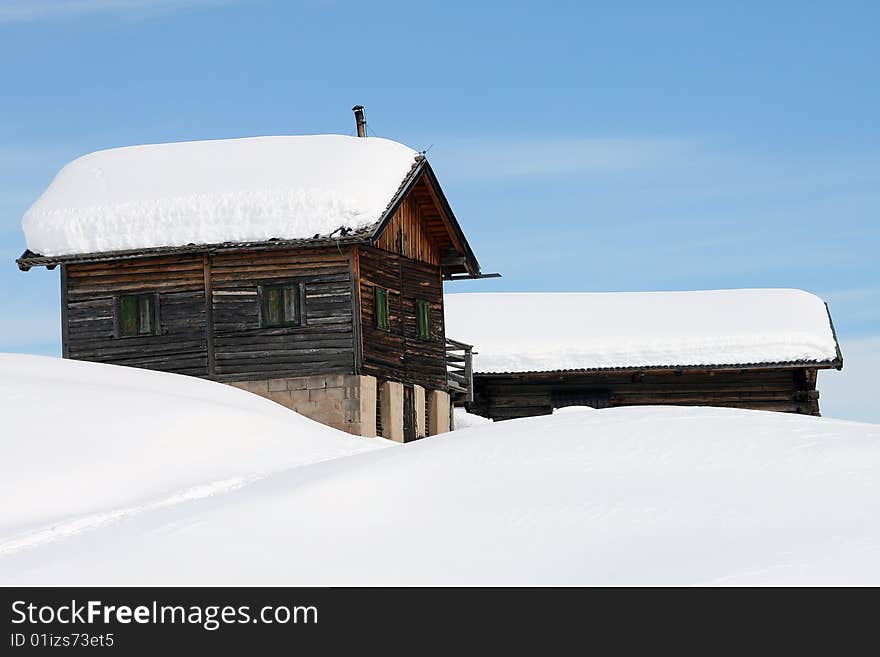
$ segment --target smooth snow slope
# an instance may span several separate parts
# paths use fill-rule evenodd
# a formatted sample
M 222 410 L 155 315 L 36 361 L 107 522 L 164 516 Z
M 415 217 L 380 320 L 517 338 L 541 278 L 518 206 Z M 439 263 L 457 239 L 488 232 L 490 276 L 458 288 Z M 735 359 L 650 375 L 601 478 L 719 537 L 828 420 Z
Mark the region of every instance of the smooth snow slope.
M 228 493 L 147 512 L 68 539 L 0 556 L 0 583 L 157 584 L 803 584 L 880 583 L 880 426 L 770 413 L 727 409 L 655 407 L 588 411 L 495 423 L 388 449 L 289 470 Z
M 475 346 L 474 367 L 477 372 L 517 372 L 626 367 L 729 365 L 799 361 L 832 361 L 837 357 L 836 344 L 825 304 L 819 297 L 797 289 L 743 289 L 702 291 L 599 293 L 483 293 L 449 294 L 445 296 L 446 335 Z
M 112 149 L 83 156 L 65 166 L 21 220 L 29 250 L 48 256 L 169 246 L 325 236 L 343 227 L 357 229 L 376 223 L 414 163 L 416 151 L 396 142 L 379 138 L 360 138 L 338 135 L 261 137 L 148 145 Z
M 51 538 L 51 526 L 60 533 L 137 511 L 140 507 L 173 503 L 185 498 L 203 496 L 231 488 L 274 471 L 387 446 L 388 441 L 359 439 L 318 424 L 273 402 L 232 387 L 194 378 L 139 369 L 37 356 L 0 354 L 0 554 L 10 546 Z

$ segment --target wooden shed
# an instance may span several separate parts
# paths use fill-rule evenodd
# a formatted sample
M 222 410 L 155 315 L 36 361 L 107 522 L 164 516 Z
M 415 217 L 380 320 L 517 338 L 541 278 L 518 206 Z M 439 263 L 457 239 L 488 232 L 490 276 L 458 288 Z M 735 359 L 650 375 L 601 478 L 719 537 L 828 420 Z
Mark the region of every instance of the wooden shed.
M 638 293 L 551 293 L 451 294 L 446 296 L 447 328 L 473 343 L 473 394 L 459 397 L 457 401 L 471 412 L 496 420 L 549 414 L 559 407 L 574 406 L 601 408 L 636 405 L 679 405 L 720 406 L 819 415 L 818 369 L 842 369 L 843 361 L 827 305 L 817 296 L 798 290 L 768 289 Z
M 104 151 L 81 158 L 67 166 L 22 221 L 30 248 L 16 261 L 23 271 L 39 266 L 60 269 L 63 355 L 68 358 L 147 368 L 213 379 L 255 392 L 322 422 L 356 434 L 408 440 L 450 429 L 442 281 L 480 276 L 480 267 L 426 157 L 404 146 L 382 139 L 326 135 L 305 137 L 275 137 L 154 145 Z

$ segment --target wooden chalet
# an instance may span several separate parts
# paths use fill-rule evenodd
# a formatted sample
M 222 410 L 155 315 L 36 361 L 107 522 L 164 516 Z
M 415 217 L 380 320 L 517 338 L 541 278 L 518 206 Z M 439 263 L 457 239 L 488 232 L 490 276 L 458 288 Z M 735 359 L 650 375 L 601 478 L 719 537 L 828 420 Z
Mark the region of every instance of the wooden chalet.
M 819 414 L 817 370 L 842 367 L 843 361 L 826 304 L 815 296 L 798 290 L 729 290 L 698 292 L 587 294 L 443 294 L 443 281 L 483 277 L 479 264 L 425 156 L 393 141 L 367 137 L 362 106 L 355 109 L 358 138 L 338 135 L 254 138 L 131 147 L 90 154 L 66 166 L 22 220 L 29 247 L 16 262 L 23 271 L 40 266 L 60 269 L 63 357 L 172 372 L 224 382 L 269 398 L 307 416 L 350 433 L 406 441 L 450 430 L 453 403 L 495 420 L 546 414 L 565 406 L 607 407 L 654 404 L 705 405 Z
M 175 241 L 138 247 L 76 252 L 78 235 L 113 233 L 101 221 L 140 223 L 153 230 L 174 213 L 149 206 L 154 215 L 127 214 L 138 200 L 93 198 L 68 213 L 65 186 L 80 189 L 78 169 L 102 167 L 102 175 L 126 175 L 117 170 L 130 166 L 140 190 L 169 177 L 168 185 L 181 184 L 167 168 L 188 157 L 183 177 L 217 166 L 217 158 L 229 157 L 231 171 L 262 166 L 272 176 L 272 164 L 243 156 L 253 148 L 274 148 L 309 172 L 317 170 L 340 190 L 328 208 L 344 205 L 357 169 L 334 175 L 335 162 L 352 169 L 351 157 L 364 161 L 363 176 L 375 175 L 385 151 L 403 146 L 365 136 L 362 108 L 356 108 L 359 138 L 338 136 L 303 138 L 304 142 L 195 142 L 206 146 L 163 151 L 167 144 L 99 153 L 61 173 L 52 186 L 62 186 L 55 196 L 52 187 L 24 221 L 29 246 L 41 239 L 63 253 L 52 255 L 29 249 L 16 261 L 23 271 L 40 266 L 60 269 L 63 357 L 159 370 L 226 382 L 264 396 L 326 424 L 363 436 L 379 435 L 403 442 L 450 429 L 450 403 L 447 373 L 443 281 L 481 276 L 480 266 L 426 157 L 412 152 L 401 155 L 407 166 L 384 176 L 394 184 L 383 190 L 367 189 L 365 193 L 383 194 L 382 211 L 363 224 L 341 222 L 331 231 L 311 235 L 311 226 L 284 228 L 266 238 L 199 242 L 201 234 L 176 233 Z M 61 250 L 52 241 L 74 223 L 76 231 Z M 196 227 L 214 218 L 200 216 L 197 205 L 191 220 Z M 306 163 L 295 162 L 301 143 L 308 145 Z M 295 199 L 310 199 L 318 192 L 293 190 Z M 343 150 L 324 162 L 322 147 Z M 57 202 L 63 208 L 43 210 L 39 203 Z M 93 219 L 91 206 L 104 203 Z M 247 203 L 262 197 L 248 191 Z
M 551 414 L 555 409 L 570 406 L 601 408 L 638 405 L 718 406 L 819 415 L 818 370 L 842 367 L 843 361 L 827 305 L 816 296 L 797 290 L 723 290 L 706 292 L 542 294 L 451 294 L 446 297 L 447 327 L 457 335 L 467 335 L 474 348 L 472 367 L 473 387 L 465 394 L 458 395 L 456 403 L 473 413 L 496 420 Z

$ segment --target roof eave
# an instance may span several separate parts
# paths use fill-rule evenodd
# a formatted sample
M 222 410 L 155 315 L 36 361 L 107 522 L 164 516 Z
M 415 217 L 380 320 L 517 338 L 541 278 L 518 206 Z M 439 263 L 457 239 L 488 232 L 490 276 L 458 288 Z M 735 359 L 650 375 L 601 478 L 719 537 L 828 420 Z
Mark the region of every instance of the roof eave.
M 479 276 L 481 272 L 480 265 L 444 193 L 430 164 L 425 159 L 425 173 L 428 177 L 429 181 L 433 186 L 444 211 L 449 218 L 452 229 L 465 251 L 466 265 L 467 273 L 473 276 Z
M 45 266 L 50 269 L 60 264 L 96 262 L 147 257 L 169 254 L 197 253 L 224 250 L 234 250 L 319 247 L 332 244 L 357 244 L 362 243 L 375 244 L 398 208 L 422 175 L 426 175 L 448 220 L 448 226 L 463 249 L 464 265 L 453 272 L 468 274 L 473 277 L 480 275 L 480 266 L 449 204 L 432 168 L 424 156 L 419 155 L 378 221 L 365 230 L 335 238 L 331 236 L 296 239 L 285 239 L 245 242 L 229 242 L 214 244 L 191 244 L 180 246 L 169 246 L 52 256 L 44 256 L 27 249 L 16 261 L 19 269 L 26 272 L 34 267 Z
M 836 355 L 834 367 L 838 370 L 842 370 L 843 366 L 843 357 L 838 338 L 834 324 L 827 301 L 826 300 L 825 305 L 827 316 L 835 345 Z
M 430 164 L 424 156 L 419 156 L 413 167 L 404 179 L 382 216 L 374 227 L 370 241 L 374 245 L 387 227 L 393 216 L 412 189 L 419 181 L 422 175 L 426 176 L 436 195 L 442 210 L 448 219 L 449 226 L 464 251 L 463 256 L 465 260 L 461 273 L 466 273 L 475 276 L 480 276 L 480 266 L 448 201 Z
M 820 369 L 842 369 L 842 359 L 836 358 L 831 360 L 821 361 L 783 361 L 758 363 L 683 365 L 660 365 L 590 368 L 491 372 L 481 371 L 475 367 L 474 375 L 489 377 L 502 377 L 526 375 L 569 375 L 600 373 L 629 373 L 667 371 L 671 372 L 708 370 L 717 371 L 760 370 L 772 370 L 797 368 Z
M 155 247 L 141 249 L 123 250 L 54 256 L 45 256 L 27 250 L 15 261 L 20 270 L 27 271 L 34 267 L 45 266 L 51 270 L 58 265 L 100 262 L 118 260 L 125 260 L 166 255 L 189 254 L 222 251 L 263 250 L 308 248 L 365 243 L 369 241 L 369 233 L 358 233 L 335 237 L 319 237 L 285 240 L 271 240 L 217 243 L 213 244 L 191 244 L 179 246 Z

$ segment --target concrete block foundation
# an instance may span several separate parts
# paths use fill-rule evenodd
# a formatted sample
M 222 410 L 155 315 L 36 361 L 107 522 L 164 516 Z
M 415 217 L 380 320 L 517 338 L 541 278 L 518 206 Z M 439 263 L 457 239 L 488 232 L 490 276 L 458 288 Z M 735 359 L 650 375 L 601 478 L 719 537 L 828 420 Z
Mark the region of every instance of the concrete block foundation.
M 450 431 L 450 396 L 446 391 L 433 390 L 428 392 L 428 435 L 432 436 Z
M 375 437 L 377 433 L 377 406 L 384 438 L 404 443 L 404 384 L 392 381 L 377 382 L 376 377 L 364 375 L 333 374 L 329 375 L 233 382 L 229 385 L 260 395 L 314 420 L 352 434 L 367 437 Z M 412 385 L 415 437 L 420 438 L 450 431 L 450 397 L 445 391 L 427 390 L 420 386 Z
M 327 375 L 253 381 L 231 382 L 232 386 L 260 395 L 314 420 L 352 434 L 368 437 L 376 437 L 376 405 L 377 383 L 375 377 L 362 375 L 331 374 Z
M 416 438 L 421 438 L 427 435 L 426 428 L 426 403 L 425 388 L 414 384 L 413 389 L 413 396 L 415 415 L 415 428 Z
M 403 384 L 391 381 L 384 381 L 379 388 L 379 401 L 382 431 L 382 437 L 399 442 L 404 442 L 403 405 Z

